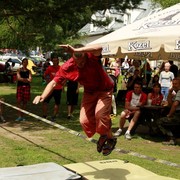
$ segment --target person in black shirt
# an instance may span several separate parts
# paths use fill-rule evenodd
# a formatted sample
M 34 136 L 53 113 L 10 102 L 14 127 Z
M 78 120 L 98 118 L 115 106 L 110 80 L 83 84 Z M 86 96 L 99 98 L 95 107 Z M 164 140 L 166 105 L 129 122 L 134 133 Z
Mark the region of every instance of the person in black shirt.
M 178 76 L 178 66 L 177 66 L 172 62 L 174 61 L 169 61 L 169 62 L 171 66 L 170 67 L 170 71 L 173 72 L 175 78 L 176 77 Z

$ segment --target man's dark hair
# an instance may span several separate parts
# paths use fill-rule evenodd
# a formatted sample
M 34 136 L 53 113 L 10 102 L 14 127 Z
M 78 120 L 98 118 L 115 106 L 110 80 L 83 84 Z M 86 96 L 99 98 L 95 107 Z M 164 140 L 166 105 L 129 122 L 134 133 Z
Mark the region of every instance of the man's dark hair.
M 138 80 L 134 82 L 134 85 L 137 84 L 141 86 L 142 88 L 143 84 L 141 81 Z
M 170 59 L 169 62 L 172 66 L 173 62 L 172 59 L 171 61 Z
M 22 60 L 22 64 L 26 59 L 28 62 L 28 58 L 23 58 Z
M 85 46 L 82 44 L 76 44 L 72 46 L 75 48 L 80 48 Z
M 51 53 L 51 59 L 56 58 L 58 58 L 58 54 L 56 53 Z

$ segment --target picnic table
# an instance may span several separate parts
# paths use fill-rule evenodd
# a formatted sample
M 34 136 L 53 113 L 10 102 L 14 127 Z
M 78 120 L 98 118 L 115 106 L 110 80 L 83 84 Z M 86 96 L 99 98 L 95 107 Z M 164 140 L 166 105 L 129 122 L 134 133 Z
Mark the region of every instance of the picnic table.
M 149 130 L 150 134 L 153 134 L 157 132 L 158 131 L 157 120 L 158 119 L 162 117 L 163 117 L 165 112 L 169 112 L 168 111 L 166 106 L 156 105 L 143 105 L 145 106 L 140 106 L 141 114 L 141 118 L 140 116 L 141 120 L 139 121 L 143 121 L 143 123 L 149 127 Z

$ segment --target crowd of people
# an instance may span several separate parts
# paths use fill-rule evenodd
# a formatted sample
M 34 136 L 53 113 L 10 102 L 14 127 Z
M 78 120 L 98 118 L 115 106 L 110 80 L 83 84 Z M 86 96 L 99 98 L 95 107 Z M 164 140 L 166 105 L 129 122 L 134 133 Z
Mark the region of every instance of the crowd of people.
M 156 74 L 154 74 L 149 62 L 146 61 L 141 64 L 140 62 L 135 60 L 129 63 L 127 57 L 122 63 L 120 58 L 113 59 L 109 58 L 102 58 L 102 46 L 80 46 L 60 45 L 60 48 L 64 49 L 67 53 L 71 54 L 71 58 L 65 62 L 60 66 L 57 54 L 52 54 L 51 58 L 47 60 L 43 67 L 43 81 L 47 84 L 41 95 L 35 97 L 32 104 L 37 104 L 42 102 L 42 116 L 47 119 L 48 113 L 48 104 L 53 97 L 54 99 L 54 109 L 50 120 L 54 122 L 60 109 L 61 95 L 64 86 L 67 86 L 67 119 L 71 119 L 73 116 L 73 111 L 78 102 L 79 87 L 83 86 L 84 90 L 81 103 L 80 116 L 80 123 L 84 131 L 89 138 L 93 136 L 96 133 L 100 134 L 97 143 L 97 151 L 105 156 L 110 154 L 115 147 L 117 141 L 117 137 L 122 134 L 126 120 L 129 120 L 129 125 L 125 133 L 125 139 L 130 140 L 132 139 L 131 131 L 136 124 L 140 117 L 142 112 L 140 107 L 146 105 L 167 106 L 169 109 L 165 116 L 157 120 L 157 125 L 163 134 L 169 136 L 169 141 L 165 143 L 172 145 L 176 144 L 174 136 L 169 124 L 180 123 L 180 79 L 177 72 L 179 70 L 175 66 L 172 61 L 163 63 L 163 65 Z M 17 106 L 22 109 L 26 109 L 27 104 L 30 99 L 30 86 L 32 79 L 32 74 L 27 68 L 28 61 L 26 58 L 22 60 L 22 66 L 17 72 Z M 112 130 L 111 114 L 117 116 L 118 114 L 116 104 L 117 87 L 119 76 L 122 75 L 126 76 L 129 75 L 126 85 L 127 90 L 124 108 L 120 114 L 118 130 L 113 133 Z M 18 111 L 18 117 L 15 121 L 20 121 L 25 120 L 21 111 Z M 0 115 L 1 121 L 5 122 L 3 115 L 2 104 L 0 104 Z M 152 90 L 147 93 L 143 91 L 143 87 L 149 88 Z M 165 126 L 167 122 L 169 126 Z M 52 63 L 50 65 L 50 59 Z

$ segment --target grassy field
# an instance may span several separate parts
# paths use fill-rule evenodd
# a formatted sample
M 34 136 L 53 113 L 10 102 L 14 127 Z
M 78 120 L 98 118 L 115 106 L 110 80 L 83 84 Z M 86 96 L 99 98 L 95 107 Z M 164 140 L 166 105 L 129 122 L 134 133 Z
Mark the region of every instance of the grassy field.
M 21 122 L 15 122 L 17 115 L 17 111 L 10 107 L 5 107 L 5 117 L 8 122 L 4 124 L 0 124 L 0 167 L 6 167 L 22 165 L 27 165 L 45 162 L 54 162 L 62 165 L 79 162 L 83 162 L 108 159 L 118 159 L 128 161 L 160 175 L 180 179 L 180 171 L 179 167 L 174 167 L 161 162 L 162 160 L 178 164 L 180 165 L 180 150 L 179 145 L 175 146 L 165 146 L 161 143 L 163 139 L 162 137 L 153 137 L 149 136 L 147 127 L 143 126 L 139 127 L 133 139 L 130 141 L 125 140 L 123 136 L 119 137 L 117 142 L 116 151 L 113 151 L 112 154 L 106 157 L 96 152 L 96 144 L 86 140 L 85 139 L 72 134 L 65 130 L 61 130 L 38 120 L 30 116 L 26 116 L 27 121 Z M 78 132 L 84 135 L 78 120 L 79 112 L 79 105 L 76 109 L 72 120 L 67 120 L 66 90 L 62 94 L 62 98 L 60 112 L 56 122 L 65 127 Z M 16 105 L 16 84 L 0 84 L 0 96 L 5 98 L 6 102 L 13 105 Z M 40 77 L 33 77 L 32 90 L 32 99 L 38 94 L 40 94 L 44 88 Z M 31 101 L 28 106 L 28 111 L 41 116 L 42 114 L 41 104 L 35 105 L 34 106 Z M 119 115 L 113 119 L 112 124 L 113 133 L 118 127 Z M 49 115 L 52 115 L 53 100 L 49 105 Z M 118 106 L 118 113 L 120 113 L 123 107 Z M 92 138 L 97 139 L 99 135 L 96 135 Z M 80 93 L 79 102 L 81 98 L 82 93 Z M 141 155 L 140 158 L 137 154 Z

